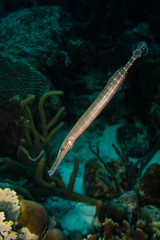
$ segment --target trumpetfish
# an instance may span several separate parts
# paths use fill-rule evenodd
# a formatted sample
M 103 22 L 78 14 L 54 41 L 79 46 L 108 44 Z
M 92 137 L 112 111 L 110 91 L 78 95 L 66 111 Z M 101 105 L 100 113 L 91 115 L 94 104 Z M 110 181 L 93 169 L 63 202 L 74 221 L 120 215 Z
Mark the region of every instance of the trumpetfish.
M 90 106 L 84 113 L 76 123 L 71 130 L 64 140 L 60 148 L 56 159 L 53 165 L 49 171 L 50 172 L 48 172 L 50 176 L 54 174 L 60 164 L 67 153 L 73 146 L 74 143 L 79 136 L 85 131 L 104 108 L 110 101 L 119 89 L 127 75 L 128 71 L 136 60 L 141 57 L 142 53 L 148 50 L 148 46 L 147 45 L 143 40 L 138 46 L 132 53 L 132 55 L 124 67 L 122 67 L 119 69 L 111 76 L 103 90 Z

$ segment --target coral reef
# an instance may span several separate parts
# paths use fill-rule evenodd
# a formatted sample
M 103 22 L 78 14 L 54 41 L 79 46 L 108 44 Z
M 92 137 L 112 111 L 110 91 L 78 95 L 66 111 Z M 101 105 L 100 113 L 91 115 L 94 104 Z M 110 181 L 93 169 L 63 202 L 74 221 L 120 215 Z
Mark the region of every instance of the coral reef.
M 15 191 L 9 189 L 8 187 L 4 189 L 0 189 L 0 239 L 9 240 L 19 239 L 22 240 L 30 240 L 37 239 L 48 240 L 53 239 L 58 240 L 62 240 L 66 239 L 61 228 L 60 230 L 55 222 L 53 226 L 52 220 L 49 219 L 48 214 L 45 209 L 42 205 L 36 202 L 23 199 L 19 199 Z
M 20 161 L 15 160 L 8 158 L 1 158 L 1 172 L 4 174 L 5 171 L 14 176 L 16 171 L 18 177 L 22 176 L 27 177 L 30 181 L 34 181 L 33 173 L 34 169 L 38 164 L 33 162 L 31 158 L 35 154 L 38 156 L 40 153 L 42 158 L 42 153 L 45 151 L 48 167 L 49 169 L 51 162 L 50 164 L 51 158 L 50 154 L 55 143 L 54 141 L 51 146 L 49 146 L 50 142 L 57 131 L 64 125 L 61 121 L 56 127 L 52 127 L 56 124 L 65 108 L 61 108 L 55 116 L 49 123 L 49 125 L 46 125 L 46 120 L 45 116 L 44 103 L 47 97 L 53 95 L 53 104 L 54 102 L 54 96 L 58 95 L 63 93 L 61 92 L 52 92 L 48 93 L 42 97 L 39 107 L 41 123 L 42 125 L 42 136 L 38 131 L 35 126 L 32 114 L 28 104 L 36 98 L 32 95 L 24 100 L 22 102 L 21 106 L 24 112 L 24 117 L 21 116 L 21 120 L 23 128 L 24 135 L 22 139 L 20 144 L 21 144 L 17 150 L 18 157 Z M 43 185 L 42 177 L 43 173 L 43 167 L 41 163 L 41 167 L 37 167 L 38 173 L 35 173 L 36 177 L 36 182 L 39 182 L 39 185 Z M 24 170 L 26 167 L 26 163 L 31 165 L 32 170 L 28 172 Z M 42 150 L 40 145 L 42 140 L 44 149 Z M 46 132 L 50 131 L 49 136 Z M 44 162 L 44 158 L 40 161 Z M 23 125 L 24 122 L 24 127 Z
M 28 228 L 31 233 L 36 235 L 39 236 L 43 236 L 46 231 L 47 228 L 48 230 L 48 215 L 46 211 L 42 205 L 36 202 L 29 200 L 21 199 L 19 203 L 21 207 L 21 210 L 19 215 L 17 221 L 18 228 L 22 228 L 24 227 Z
M 0 32 L 1 41 L 0 45 L 1 49 L 0 60 L 0 71 L 1 75 L 0 84 L 0 111 L 1 117 L 0 122 L 1 126 L 0 133 L 0 145 L 1 155 L 15 158 L 15 153 L 19 139 L 22 137 L 21 133 L 22 131 L 21 112 L 19 108 L 19 102 L 27 96 L 27 94 L 34 94 L 38 103 L 40 96 L 50 90 L 53 90 L 60 87 L 59 77 L 66 78 L 67 74 L 72 75 L 75 70 L 69 68 L 71 62 L 69 52 L 73 60 L 78 56 L 81 51 L 75 50 L 81 47 L 82 43 L 78 38 L 75 42 L 68 37 L 68 33 L 72 33 L 72 29 L 73 25 L 71 21 L 71 17 L 69 13 L 64 12 L 60 6 L 48 6 L 42 7 L 38 6 L 33 8 L 27 8 L 10 14 L 2 19 L 0 25 Z M 3 146 L 8 146 L 8 150 Z M 62 82 L 67 82 L 63 79 Z M 71 63 L 74 65 L 75 61 Z
M 3 190 L 3 189 L 0 188 L 0 238 L 6 239 L 17 239 L 17 233 L 14 231 L 12 229 L 13 224 L 15 223 L 17 218 L 19 214 L 20 208 L 19 201 L 15 191 L 11 190 L 7 188 Z
M 121 215 L 121 219 L 120 221 L 114 217 L 112 218 L 109 217 L 109 214 L 105 216 L 105 214 L 107 214 L 106 208 L 102 202 L 98 202 L 97 205 L 97 211 L 92 223 L 92 234 L 87 235 L 87 237 L 83 239 L 86 240 L 98 240 L 98 239 L 102 240 L 106 239 L 111 240 L 109 239 L 121 240 L 119 239 L 128 240 L 141 240 L 139 239 L 147 240 L 152 239 L 150 240 L 158 239 L 159 237 L 160 227 L 159 222 L 157 217 L 156 219 L 156 214 L 159 214 L 159 210 L 156 210 L 155 207 L 151 206 L 145 207 L 145 209 L 141 208 L 141 211 L 139 211 L 139 214 L 136 219 L 135 218 L 133 223 L 128 219 L 127 214 L 125 214 L 126 209 L 121 208 L 121 212 L 118 206 L 114 205 L 114 207 L 111 206 L 113 205 L 108 205 L 107 209 L 111 207 L 112 209 L 112 213 L 116 214 L 120 217 Z M 127 204 L 129 208 L 130 204 Z M 102 216 L 103 214 L 103 218 L 102 220 Z
M 65 240 L 66 238 L 64 234 L 60 229 L 54 228 L 55 229 L 48 230 L 44 237 L 44 240 L 54 240 L 52 239 L 59 240 Z
M 160 207 L 160 194 L 159 190 L 160 182 L 159 184 L 160 172 L 160 165 L 156 163 L 148 167 L 144 174 L 144 176 L 142 176 L 140 180 L 137 184 L 136 186 L 139 196 L 141 204 L 141 206 L 144 206 L 148 204 L 152 204 L 156 206 Z
M 30 107 L 31 102 L 35 99 L 35 95 L 31 95 L 22 101 L 21 102 L 21 106 L 24 112 L 24 116 L 23 120 L 24 124 L 24 135 L 20 142 L 17 154 L 19 161 L 13 159 L 7 158 L 2 158 L 0 162 L 1 166 L 1 170 L 3 174 L 6 173 L 9 175 L 10 180 L 6 179 L 1 182 L 6 182 L 12 184 L 13 188 L 17 190 L 17 192 L 32 199 L 32 197 L 37 198 L 44 196 L 50 196 L 52 195 L 62 197 L 66 199 L 71 199 L 75 201 L 80 201 L 86 202 L 91 204 L 95 204 L 96 200 L 94 198 L 88 197 L 84 195 L 76 193 L 73 190 L 75 180 L 78 170 L 78 159 L 76 158 L 74 162 L 74 168 L 69 180 L 67 188 L 61 179 L 61 178 L 55 175 L 49 178 L 48 171 L 51 166 L 53 157 L 54 157 L 53 148 L 56 142 L 52 140 L 55 135 L 63 126 L 63 122 L 60 122 L 61 115 L 64 111 L 64 107 L 60 108 L 60 109 L 52 119 L 47 123 L 45 107 L 44 106 L 48 97 L 64 94 L 60 91 L 51 91 L 43 95 L 40 100 L 39 103 L 40 130 L 35 122 Z M 22 177 L 27 179 L 27 183 L 20 187 L 18 183 L 13 182 L 15 176 Z
M 121 153 L 116 146 L 113 145 L 115 150 L 119 157 L 118 161 L 110 161 L 108 162 L 100 156 L 99 147 L 95 152 L 90 146 L 90 149 L 99 161 L 99 163 L 94 159 L 92 159 L 86 163 L 86 168 L 85 172 L 84 185 L 87 194 L 95 197 L 99 196 L 104 201 L 102 202 L 97 201 L 97 209 L 95 217 L 92 224 L 92 231 L 85 239 L 95 240 L 100 239 L 116 239 L 137 240 L 142 239 L 146 240 L 151 239 L 158 239 L 160 234 L 159 215 L 159 185 L 158 181 L 159 177 L 159 164 L 154 164 L 147 166 L 150 159 L 150 155 L 154 149 L 149 151 L 149 155 L 147 155 L 136 163 L 129 161 L 129 157 L 126 153 L 126 156 Z M 131 192 L 127 190 L 132 189 Z M 143 170 L 144 174 L 141 174 Z M 109 202 L 106 200 L 112 200 Z M 154 205 L 147 205 L 152 204 Z
M 118 155 L 119 156 L 117 160 L 107 159 L 103 159 L 100 155 L 99 149 L 97 146 L 97 152 L 90 147 L 91 152 L 97 157 L 89 160 L 85 165 L 85 171 L 83 183 L 84 188 L 87 195 L 106 200 L 110 200 L 118 196 L 119 196 L 126 191 L 133 188 L 136 183 L 137 179 L 140 176 L 141 172 L 141 167 L 137 166 L 140 165 L 138 161 L 136 164 L 132 163 L 129 159 L 128 156 L 123 156 L 118 150 L 114 145 L 114 147 Z
M 24 118 L 24 126 L 25 128 L 24 133 L 25 135 L 23 139 L 21 139 L 21 144 L 18 149 L 18 158 L 21 159 L 23 158 L 22 153 L 26 155 L 26 157 L 32 161 L 34 161 L 33 156 L 34 152 L 38 157 L 35 158 L 35 160 L 41 159 L 42 155 L 45 150 L 46 161 L 48 168 L 51 166 L 51 160 L 53 157 L 51 154 L 53 148 L 55 144 L 55 142 L 50 143 L 54 136 L 63 126 L 63 122 L 58 123 L 60 117 L 64 111 L 64 107 L 60 108 L 56 115 L 51 119 L 49 123 L 45 122 L 47 121 L 46 119 L 44 107 L 46 101 L 48 97 L 61 95 L 64 93 L 61 91 L 51 91 L 42 96 L 39 102 L 39 114 L 41 126 L 41 129 L 42 133 L 39 132 L 36 128 L 31 111 L 29 106 L 35 98 L 35 96 L 31 95 L 27 98 L 25 100 L 21 101 L 21 106 L 24 112 L 25 117 Z
M 7 17 L 3 18 L 0 26 L 2 39 L 1 44 L 2 52 L 5 53 L 6 51 L 17 59 L 28 61 L 33 67 L 37 68 L 38 66 L 43 67 L 38 65 L 46 59 L 46 67 L 51 65 L 56 62 L 56 57 L 60 51 L 57 47 L 63 39 L 64 34 L 70 31 L 71 24 L 67 23 L 69 19 L 67 15 L 60 6 L 47 6 L 45 7 L 36 7 L 25 9 L 9 14 Z M 22 33 L 17 35 L 17 31 L 18 32 Z M 64 58 L 65 60 L 65 53 Z
M 30 64 L 25 61 L 21 61 L 13 56 L 6 55 L 1 53 L 0 56 L 0 73 L 1 77 L 0 84 L 0 100 L 4 102 L 9 100 L 10 102 L 17 98 L 25 97 L 29 94 L 36 94 L 36 96 L 40 96 L 46 92 L 50 89 L 51 85 L 50 81 L 38 71 Z
M 5 217 L 4 212 L 0 212 L 0 238 L 5 240 L 9 239 L 7 240 L 13 240 L 17 239 L 17 233 L 14 231 L 12 231 L 12 227 L 13 223 L 12 221 L 6 221 Z
M 0 0 L 0 46 L 1 50 L 0 57 L 0 151 L 0 218 L 0 239 L 36 240 L 66 240 L 98 239 L 129 240 L 160 240 L 160 202 L 159 189 L 160 167 L 157 158 L 160 147 L 160 77 L 159 14 L 157 2 L 119 1 L 79 0 L 75 1 L 53 0 Z M 91 126 L 90 131 L 82 144 L 77 145 L 66 161 L 63 170 L 52 177 L 48 176 L 48 170 L 51 166 L 56 152 L 54 147 L 57 140 L 56 133 L 63 129 L 64 105 L 67 113 L 65 132 L 95 98 L 113 72 L 123 64 L 130 53 L 128 49 L 135 48 L 139 41 L 146 41 L 149 47 L 147 56 L 138 61 L 136 66 L 128 75 L 127 81 L 108 108 L 98 120 L 97 124 Z M 100 145 L 103 129 L 114 123 L 118 124 L 117 137 L 113 145 L 117 159 L 107 155 L 106 142 L 103 136 L 104 146 Z M 89 221 L 93 215 L 88 215 L 88 207 L 76 209 L 77 203 L 72 201 L 83 202 L 97 206 L 96 213 L 91 225 Z M 54 215 L 60 214 L 66 217 L 66 221 L 70 227 L 68 232 L 59 222 Z M 46 204 L 47 200 L 52 202 L 52 206 L 57 204 L 59 208 L 47 206 L 45 208 L 39 203 Z M 88 145 L 99 146 L 96 151 L 90 147 L 91 152 L 87 149 Z M 62 93 L 54 89 L 62 89 L 65 93 L 61 101 L 59 97 Z M 72 231 L 73 225 L 81 225 L 79 230 Z M 80 211 L 85 211 L 85 217 L 81 219 Z M 73 172 L 70 165 L 74 158 L 74 167 Z M 68 206 L 59 202 L 60 199 L 67 202 Z M 80 187 L 82 180 L 84 189 Z
M 151 142 L 152 141 L 148 141 L 149 136 L 148 131 L 149 133 L 147 126 L 143 126 L 139 124 L 139 126 L 137 126 L 134 124 L 125 124 L 125 125 L 118 128 L 117 133 L 117 139 L 120 146 L 123 154 L 125 154 L 127 150 L 128 155 L 133 158 L 142 158 L 146 152 L 147 153 L 149 150 L 149 142 Z M 153 137 L 152 135 L 152 139 L 153 141 Z

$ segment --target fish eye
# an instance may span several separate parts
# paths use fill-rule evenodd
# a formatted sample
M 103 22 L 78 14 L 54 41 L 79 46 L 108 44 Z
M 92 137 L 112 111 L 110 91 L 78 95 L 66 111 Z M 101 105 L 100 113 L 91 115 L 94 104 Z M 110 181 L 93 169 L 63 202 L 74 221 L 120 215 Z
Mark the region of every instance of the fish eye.
M 63 146 L 59 149 L 62 151 L 64 151 L 64 147 Z

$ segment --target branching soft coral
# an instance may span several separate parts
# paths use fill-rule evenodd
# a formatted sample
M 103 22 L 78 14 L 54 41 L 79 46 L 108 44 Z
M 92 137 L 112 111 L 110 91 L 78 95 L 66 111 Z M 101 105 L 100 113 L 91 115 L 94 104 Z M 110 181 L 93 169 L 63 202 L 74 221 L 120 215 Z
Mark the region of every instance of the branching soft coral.
M 78 159 L 75 159 L 73 172 L 70 178 L 68 186 L 66 187 L 60 178 L 55 175 L 50 177 L 48 174 L 48 170 L 51 166 L 51 161 L 54 157 L 52 153 L 52 150 L 56 142 L 51 140 L 55 135 L 63 126 L 63 122 L 59 122 L 61 114 L 64 112 L 64 107 L 61 107 L 53 118 L 47 123 L 45 111 L 44 107 L 46 99 L 51 96 L 61 95 L 64 93 L 61 91 L 52 91 L 48 92 L 42 96 L 39 102 L 39 114 L 41 125 L 41 133 L 37 128 L 33 118 L 32 112 L 29 105 L 35 99 L 35 95 L 31 95 L 21 102 L 21 106 L 24 111 L 25 115 L 24 123 L 25 133 L 25 137 L 21 140 L 21 144 L 18 150 L 18 157 L 20 161 L 35 168 L 35 173 L 34 180 L 36 184 L 39 187 L 37 191 L 34 187 L 33 193 L 35 196 L 38 192 L 38 196 L 45 191 L 45 195 L 47 194 L 61 197 L 66 199 L 70 199 L 75 201 L 86 202 L 94 205 L 96 201 L 92 198 L 81 195 L 73 192 L 74 183 L 78 170 Z

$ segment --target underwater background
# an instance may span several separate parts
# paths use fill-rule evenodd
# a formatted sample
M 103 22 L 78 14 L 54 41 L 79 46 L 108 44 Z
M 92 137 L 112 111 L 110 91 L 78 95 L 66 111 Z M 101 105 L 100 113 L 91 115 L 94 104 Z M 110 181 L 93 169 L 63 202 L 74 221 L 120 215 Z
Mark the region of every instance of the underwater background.
M 39 240 L 152 240 L 160 240 L 160 134 L 160 14 L 159 1 L 93 0 L 67 0 L 0 0 L 0 239 Z M 135 56 L 141 43 L 145 43 L 145 48 L 127 74 L 120 88 L 115 91 L 113 98 L 89 127 L 79 136 L 71 150 L 65 156 L 54 175 L 49 176 L 48 172 L 55 160 L 62 143 L 74 125 L 99 95 L 109 80 L 118 81 L 121 76 L 112 77 L 116 71 L 121 71 L 130 58 Z M 111 91 L 112 83 L 107 91 Z

